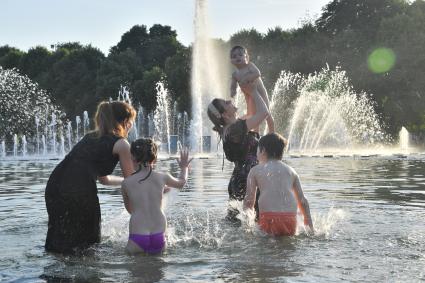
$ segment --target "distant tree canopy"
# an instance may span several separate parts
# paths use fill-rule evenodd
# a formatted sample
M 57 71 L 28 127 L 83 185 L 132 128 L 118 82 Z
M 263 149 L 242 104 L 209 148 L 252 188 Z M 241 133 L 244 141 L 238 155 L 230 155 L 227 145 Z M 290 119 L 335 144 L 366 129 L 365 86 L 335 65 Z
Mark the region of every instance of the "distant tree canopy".
M 263 34 L 254 29 L 242 30 L 234 34 L 222 48 L 237 44 L 247 46 L 252 61 L 260 68 L 265 84 L 270 93 L 277 78 L 282 70 L 304 74 L 316 72 L 328 65 L 332 68 L 339 66 L 346 72 L 356 90 L 373 94 L 376 109 L 391 134 L 396 134 L 403 125 L 413 132 L 425 132 L 425 51 L 425 2 L 421 0 L 412 1 L 394 0 L 333 0 L 323 7 L 322 13 L 317 19 L 304 21 L 299 28 L 287 30 L 275 26 Z M 128 86 L 135 103 L 140 103 L 148 112 L 156 108 L 155 88 L 157 80 L 162 80 L 170 92 L 172 101 L 177 103 L 178 110 L 190 112 L 190 82 L 191 48 L 183 46 L 177 39 L 177 32 L 170 27 L 156 24 L 149 28 L 143 25 L 136 25 L 123 34 L 119 42 L 110 49 L 110 53 L 106 56 L 95 47 L 82 45 L 77 42 L 56 44 L 50 49 L 38 46 L 24 52 L 8 45 L 0 46 L 0 65 L 5 69 L 16 68 L 47 90 L 53 101 L 62 107 L 69 117 L 80 115 L 84 109 L 93 114 L 98 101 L 116 97 L 121 85 Z M 389 68 L 373 68 L 374 64 L 385 66 Z M 379 53 L 381 49 L 389 51 Z
M 106 56 L 98 49 L 89 45 L 84 46 L 77 42 L 62 43 L 50 46 L 52 50 L 39 46 L 30 49 L 26 53 L 8 45 L 0 47 L 0 66 L 7 69 L 16 68 L 36 82 L 51 95 L 51 99 L 65 111 L 70 119 L 80 114 L 86 109 L 92 116 L 99 101 L 117 97 L 121 86 L 127 86 L 132 93 L 132 97 L 136 105 L 139 103 L 149 111 L 154 110 L 156 106 L 155 88 L 158 80 L 163 80 L 172 94 L 172 99 L 180 103 L 179 108 L 186 111 L 190 105 L 189 77 L 190 56 L 189 49 L 177 41 L 177 33 L 171 27 L 155 24 L 148 30 L 146 26 L 136 25 L 123 35 L 120 41 L 110 49 L 110 53 Z

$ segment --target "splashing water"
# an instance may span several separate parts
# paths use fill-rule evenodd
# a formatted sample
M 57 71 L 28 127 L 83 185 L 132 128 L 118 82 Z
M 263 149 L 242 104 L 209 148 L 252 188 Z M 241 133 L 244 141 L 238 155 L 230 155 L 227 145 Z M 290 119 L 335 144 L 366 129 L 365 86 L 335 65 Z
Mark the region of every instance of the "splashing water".
M 25 134 L 29 142 L 34 142 L 28 137 L 35 136 L 39 126 L 46 128 L 49 123 L 49 118 L 46 114 L 47 108 L 51 113 L 55 113 L 58 117 L 61 113 L 57 107 L 48 105 L 52 102 L 45 91 L 39 88 L 37 84 L 33 82 L 26 76 L 19 74 L 18 70 L 14 69 L 3 69 L 0 65 L 0 137 L 6 138 L 5 148 L 8 144 L 13 143 L 13 136 L 16 134 L 20 140 Z M 33 123 L 36 116 L 36 124 Z
M 275 85 L 271 107 L 275 120 L 277 131 L 285 134 L 288 138 L 291 150 L 295 150 L 303 152 L 311 152 L 331 150 L 350 150 L 359 146 L 366 147 L 380 146 L 389 141 L 380 124 L 378 116 L 375 112 L 369 95 L 365 93 L 355 93 L 347 78 L 346 73 L 338 68 L 334 71 L 324 67 L 320 72 L 312 74 L 306 77 L 288 72 L 282 72 Z
M 332 236 L 337 226 L 348 217 L 348 213 L 344 210 L 339 208 L 334 208 L 332 206 L 326 214 L 312 214 L 313 225 L 315 229 L 315 236 L 323 236 L 328 239 Z M 298 231 L 299 229 L 301 227 L 298 227 Z

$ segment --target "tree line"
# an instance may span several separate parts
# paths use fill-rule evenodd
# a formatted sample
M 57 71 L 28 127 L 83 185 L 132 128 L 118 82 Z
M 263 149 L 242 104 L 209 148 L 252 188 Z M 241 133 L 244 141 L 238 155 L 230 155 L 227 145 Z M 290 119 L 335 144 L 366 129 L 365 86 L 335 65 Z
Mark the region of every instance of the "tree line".
M 232 45 L 239 44 L 248 47 L 251 60 L 259 66 L 267 88 L 271 94 L 274 83 L 282 70 L 304 74 L 314 73 L 327 66 L 345 70 L 355 90 L 371 93 L 374 105 L 389 133 L 395 135 L 403 125 L 411 132 L 425 133 L 425 51 L 425 2 L 421 0 L 412 1 L 396 0 L 334 0 L 325 5 L 317 19 L 306 19 L 298 28 L 287 30 L 278 27 L 272 28 L 263 34 L 254 29 L 238 31 L 227 41 L 217 40 L 221 48 L 229 50 Z M 56 44 L 49 49 L 39 46 L 32 48 L 25 52 L 7 45 L 0 47 L 0 65 L 4 68 L 17 68 L 36 82 L 51 95 L 51 99 L 63 108 L 70 118 L 85 110 L 92 114 L 98 101 L 116 97 L 121 84 L 128 86 L 136 104 L 140 103 L 148 112 L 156 108 L 155 86 L 157 81 L 163 80 L 170 92 L 172 101 L 177 103 L 178 110 L 190 112 L 190 85 L 191 47 L 186 47 L 177 40 L 177 33 L 171 27 L 157 24 L 149 28 L 143 25 L 136 25 L 122 35 L 121 40 L 111 48 L 106 56 L 98 48 L 73 42 Z

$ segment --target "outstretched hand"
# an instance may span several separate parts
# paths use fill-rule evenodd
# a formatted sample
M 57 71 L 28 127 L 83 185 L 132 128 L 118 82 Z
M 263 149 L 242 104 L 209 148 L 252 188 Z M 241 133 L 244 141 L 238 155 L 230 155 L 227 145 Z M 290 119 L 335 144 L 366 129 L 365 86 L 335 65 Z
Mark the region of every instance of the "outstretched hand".
M 185 147 L 180 150 L 180 157 L 177 161 L 180 168 L 190 167 L 189 166 L 190 162 L 194 159 L 192 158 L 189 159 L 189 151 L 187 147 Z

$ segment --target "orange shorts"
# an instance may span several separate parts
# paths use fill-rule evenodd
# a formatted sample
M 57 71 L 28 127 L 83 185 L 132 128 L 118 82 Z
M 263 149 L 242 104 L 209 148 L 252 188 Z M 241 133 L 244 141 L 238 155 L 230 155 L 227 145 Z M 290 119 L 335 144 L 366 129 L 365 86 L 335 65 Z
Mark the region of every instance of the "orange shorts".
M 296 213 L 288 212 L 260 212 L 259 221 L 259 225 L 262 230 L 267 233 L 276 236 L 291 236 L 295 235 L 297 224 Z

